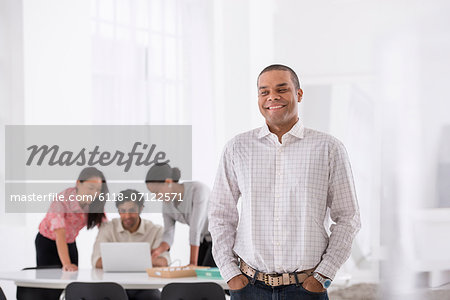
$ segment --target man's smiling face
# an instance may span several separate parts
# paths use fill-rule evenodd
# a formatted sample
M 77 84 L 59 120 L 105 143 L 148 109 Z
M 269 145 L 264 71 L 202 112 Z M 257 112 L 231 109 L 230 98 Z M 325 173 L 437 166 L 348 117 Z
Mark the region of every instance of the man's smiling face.
M 293 82 L 289 71 L 279 70 L 272 70 L 261 74 L 258 81 L 258 103 L 260 111 L 266 120 L 269 127 L 291 127 L 298 121 L 298 104 L 302 98 L 302 89 L 297 90 Z
M 124 229 L 130 231 L 131 233 L 135 232 L 138 228 L 140 223 L 140 212 L 143 210 L 133 201 L 127 201 L 119 205 L 118 210 L 121 219 L 122 225 Z

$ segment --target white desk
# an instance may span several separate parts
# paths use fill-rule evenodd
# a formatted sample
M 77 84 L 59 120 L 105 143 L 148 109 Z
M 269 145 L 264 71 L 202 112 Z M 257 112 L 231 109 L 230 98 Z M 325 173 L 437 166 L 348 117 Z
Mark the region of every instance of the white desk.
M 115 282 L 127 289 L 154 289 L 161 288 L 170 283 L 179 282 L 189 283 L 204 282 L 215 282 L 224 288 L 228 288 L 224 280 L 216 280 L 193 277 L 177 278 L 163 278 L 149 277 L 146 272 L 138 273 L 114 273 L 104 272 L 100 269 L 82 269 L 75 272 L 64 272 L 60 269 L 43 269 L 39 270 L 30 270 L 11 272 L 0 272 L 0 280 L 13 280 L 17 286 L 28 287 L 64 289 L 70 283 L 75 281 L 84 282 Z

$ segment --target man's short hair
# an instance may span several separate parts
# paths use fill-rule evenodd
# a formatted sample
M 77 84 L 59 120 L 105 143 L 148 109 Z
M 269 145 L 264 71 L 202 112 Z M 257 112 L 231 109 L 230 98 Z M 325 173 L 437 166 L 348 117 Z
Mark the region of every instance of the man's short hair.
M 117 197 L 115 203 L 116 207 L 119 208 L 119 204 L 120 205 L 126 202 L 131 201 L 137 204 L 140 209 L 144 206 L 144 195 L 136 190 L 131 189 L 127 189 L 120 192 Z
M 268 66 L 263 69 L 258 76 L 257 80 L 258 80 L 259 83 L 259 77 L 264 73 L 270 71 L 277 70 L 286 71 L 290 72 L 291 79 L 293 83 L 296 90 L 300 89 L 300 85 L 298 77 L 294 70 L 287 66 L 279 64 L 274 64 L 269 66 Z

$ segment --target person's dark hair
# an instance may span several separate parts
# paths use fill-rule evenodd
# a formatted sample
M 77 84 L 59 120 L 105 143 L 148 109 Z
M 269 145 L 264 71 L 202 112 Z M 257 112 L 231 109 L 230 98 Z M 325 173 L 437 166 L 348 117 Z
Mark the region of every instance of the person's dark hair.
M 120 205 L 126 202 L 131 201 L 137 204 L 140 210 L 144 205 L 144 199 L 143 194 L 139 192 L 136 190 L 131 189 L 127 189 L 120 192 L 115 202 L 116 207 L 119 208 Z
M 171 178 L 174 182 L 178 182 L 181 176 L 181 174 L 180 170 L 176 167 L 172 168 L 166 163 L 162 164 L 156 164 L 150 168 L 148 172 L 147 173 L 145 181 L 146 183 L 153 182 L 165 182 L 166 179 Z
M 99 198 L 100 195 L 98 195 L 89 206 L 89 211 L 87 221 L 87 229 L 93 228 L 97 225 L 101 224 L 103 218 L 106 218 L 104 210 L 105 201 L 101 201 Z M 108 193 L 109 191 L 104 174 L 100 171 L 94 167 L 87 167 L 82 170 L 78 177 L 78 181 L 81 183 L 94 177 L 99 177 L 102 182 L 101 192 L 100 193 L 104 195 Z
M 266 72 L 276 70 L 286 71 L 290 72 L 290 76 L 296 90 L 300 89 L 300 85 L 298 77 L 294 70 L 287 66 L 279 64 L 274 64 L 269 66 L 268 66 L 262 70 L 258 76 L 257 81 L 258 82 L 261 75 Z

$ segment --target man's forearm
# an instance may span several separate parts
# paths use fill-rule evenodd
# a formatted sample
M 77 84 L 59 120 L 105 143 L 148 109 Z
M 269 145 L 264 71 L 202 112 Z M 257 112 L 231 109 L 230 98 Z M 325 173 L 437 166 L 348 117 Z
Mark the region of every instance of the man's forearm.
M 95 266 L 97 268 L 102 268 L 102 258 L 99 258 L 96 263 Z
M 335 224 L 329 239 L 328 246 L 323 254 L 321 262 L 317 265 L 316 272 L 317 272 L 328 278 L 333 279 L 335 275 L 338 270 L 345 262 L 351 254 L 352 243 L 355 236 L 359 229 L 358 221 L 353 225 L 343 222 L 339 222 Z
M 190 264 L 195 265 L 199 264 L 198 263 L 199 246 L 190 245 Z

